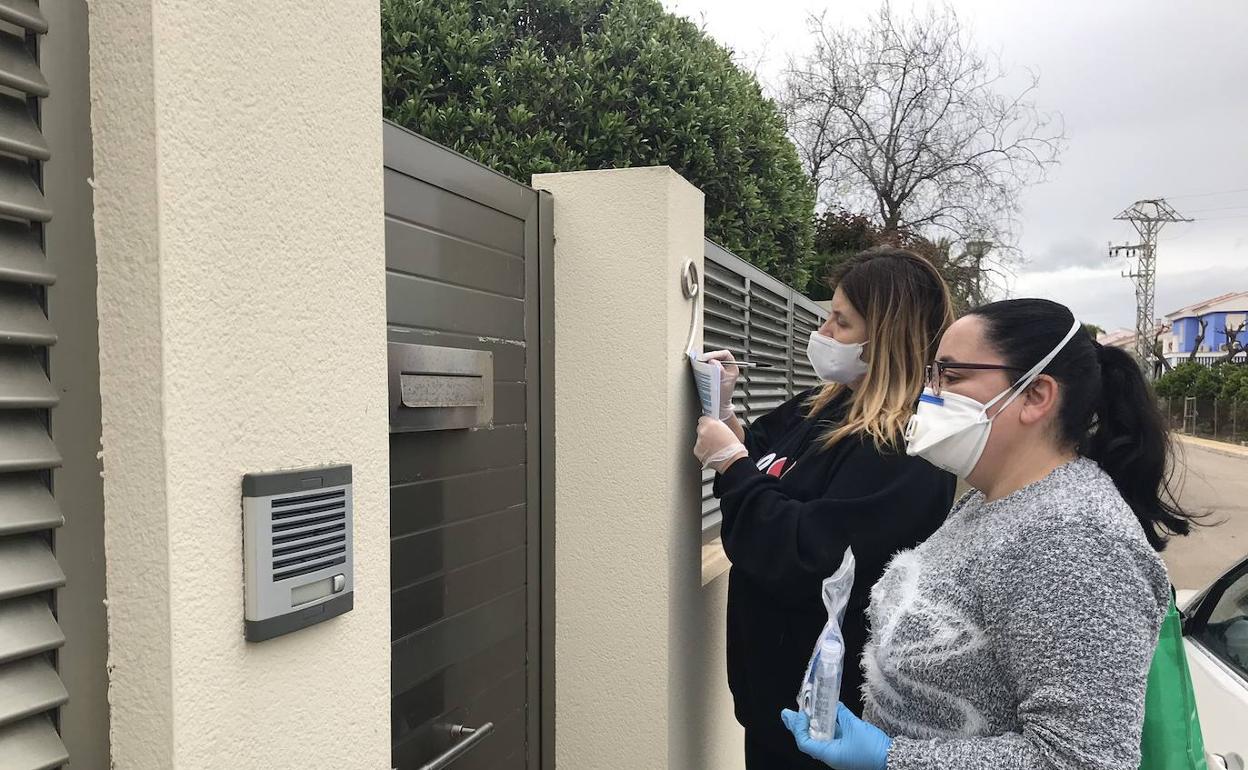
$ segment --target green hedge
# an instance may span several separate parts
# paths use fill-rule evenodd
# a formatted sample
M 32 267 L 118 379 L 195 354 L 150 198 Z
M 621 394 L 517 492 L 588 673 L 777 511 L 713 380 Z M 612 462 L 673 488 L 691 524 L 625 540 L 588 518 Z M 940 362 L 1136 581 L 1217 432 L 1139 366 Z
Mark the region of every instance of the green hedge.
M 1223 364 L 1207 367 L 1194 362 L 1184 362 L 1162 376 L 1155 382 L 1155 389 L 1158 396 L 1165 398 L 1193 397 L 1204 399 L 1217 398 L 1248 403 L 1248 366 L 1240 364 Z
M 668 164 L 706 194 L 706 236 L 779 278 L 799 285 L 807 279 L 812 249 L 813 192 L 774 104 L 763 96 L 755 78 L 734 65 L 728 52 L 687 20 L 668 13 L 654 0 L 382 0 L 383 109 L 385 117 L 523 182 L 534 173 Z

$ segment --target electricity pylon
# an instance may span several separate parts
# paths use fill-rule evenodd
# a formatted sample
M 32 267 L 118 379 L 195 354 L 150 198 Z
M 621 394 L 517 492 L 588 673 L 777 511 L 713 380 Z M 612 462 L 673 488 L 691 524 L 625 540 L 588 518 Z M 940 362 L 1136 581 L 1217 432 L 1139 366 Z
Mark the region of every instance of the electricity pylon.
M 1135 284 L 1137 308 L 1136 319 L 1136 357 L 1147 377 L 1152 377 L 1154 367 L 1149 363 L 1154 356 L 1155 302 L 1155 278 L 1158 234 L 1165 223 L 1193 221 L 1180 215 L 1162 198 L 1137 201 L 1113 219 L 1130 221 L 1141 238 L 1141 243 L 1109 247 L 1109 257 L 1122 256 L 1139 259 L 1134 270 L 1122 273 L 1124 277 L 1132 278 Z

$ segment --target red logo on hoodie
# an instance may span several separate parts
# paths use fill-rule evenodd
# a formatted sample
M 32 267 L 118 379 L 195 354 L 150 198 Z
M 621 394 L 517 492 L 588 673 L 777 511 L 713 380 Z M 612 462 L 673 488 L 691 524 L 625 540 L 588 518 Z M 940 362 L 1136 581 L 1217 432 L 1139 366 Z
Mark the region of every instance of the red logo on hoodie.
M 781 476 L 787 462 L 787 457 L 776 458 L 775 453 L 770 453 L 759 460 L 757 467 L 766 474 L 778 478 Z
M 769 475 L 778 478 L 782 475 L 782 472 L 787 462 L 787 458 L 780 458 L 767 469 L 766 473 Z

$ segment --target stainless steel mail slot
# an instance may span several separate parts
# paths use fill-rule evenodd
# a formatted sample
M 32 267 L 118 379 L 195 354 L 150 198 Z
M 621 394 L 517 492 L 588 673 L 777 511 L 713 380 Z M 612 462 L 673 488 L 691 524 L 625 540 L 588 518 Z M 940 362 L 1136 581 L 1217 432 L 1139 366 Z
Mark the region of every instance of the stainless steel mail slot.
M 484 405 L 485 394 L 483 377 L 472 375 L 453 375 L 401 374 L 402 403 L 404 407 L 415 408 L 456 407 L 480 407 Z
M 389 368 L 390 432 L 444 430 L 489 426 L 493 417 L 493 354 L 487 351 L 390 342 L 388 346 Z

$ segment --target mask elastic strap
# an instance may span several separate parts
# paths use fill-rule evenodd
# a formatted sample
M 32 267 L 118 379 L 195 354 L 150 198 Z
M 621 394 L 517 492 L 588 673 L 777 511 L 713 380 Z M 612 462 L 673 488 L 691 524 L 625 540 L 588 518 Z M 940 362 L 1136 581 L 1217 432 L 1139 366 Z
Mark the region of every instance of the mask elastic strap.
M 1011 394 L 996 414 L 1001 414 L 1043 371 L 1060 353 L 1081 327 L 1081 323 L 1076 319 L 1071 328 L 1065 336 L 1054 349 L 1034 366 L 1013 386 L 1000 394 L 985 405 L 985 412 L 1006 395 Z

